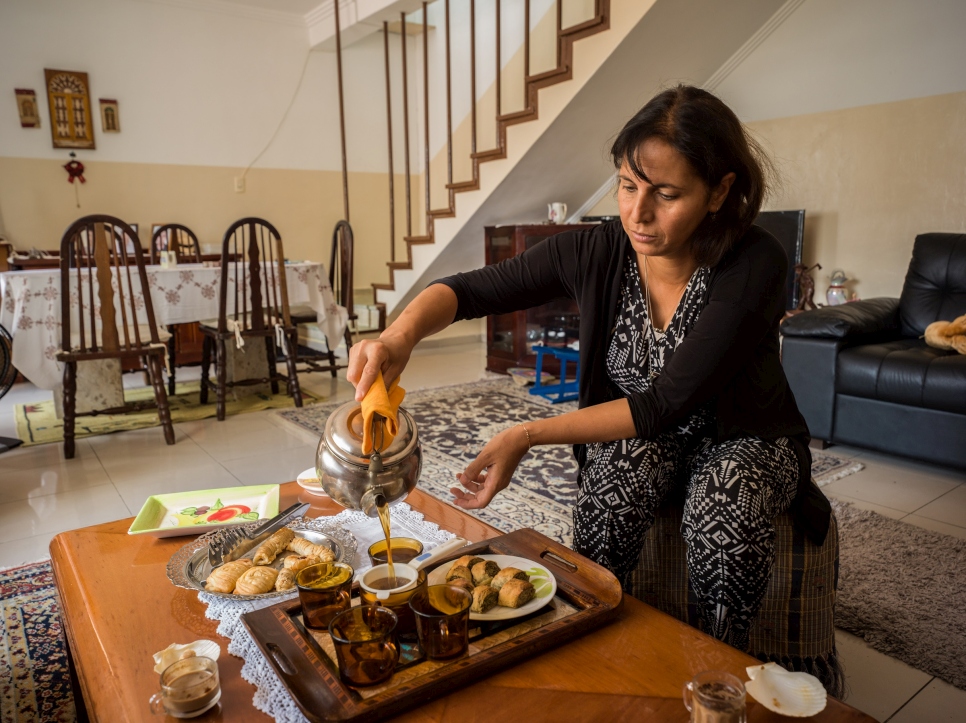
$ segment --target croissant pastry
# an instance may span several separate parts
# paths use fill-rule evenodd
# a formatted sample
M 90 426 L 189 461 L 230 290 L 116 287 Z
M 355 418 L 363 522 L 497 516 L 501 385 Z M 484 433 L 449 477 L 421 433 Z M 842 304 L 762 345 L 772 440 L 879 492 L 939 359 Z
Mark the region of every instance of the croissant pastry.
M 321 563 L 323 561 L 317 556 L 313 555 L 305 557 L 294 555 L 290 555 L 284 559 L 283 566 L 285 570 L 290 570 L 294 575 L 303 569 L 312 565 Z
M 317 556 L 321 562 L 329 562 L 334 560 L 334 554 L 329 548 L 323 545 L 316 545 L 303 538 L 296 537 L 288 542 L 287 548 L 301 556 Z
M 279 572 L 275 584 L 275 591 L 282 591 L 291 589 L 295 587 L 295 580 L 296 572 L 290 569 L 284 569 Z
M 239 595 L 254 595 L 272 591 L 279 573 L 279 572 L 273 568 L 264 566 L 254 566 L 250 568 L 239 577 L 235 585 L 234 594 Z
M 210 592 L 227 593 L 231 593 L 234 589 L 238 578 L 247 570 L 252 567 L 252 561 L 249 559 L 241 559 L 226 563 L 212 570 L 205 583 L 206 591 Z
M 255 565 L 268 565 L 272 563 L 280 552 L 286 549 L 286 546 L 294 539 L 294 532 L 289 528 L 285 527 L 277 531 L 258 547 L 253 558 Z

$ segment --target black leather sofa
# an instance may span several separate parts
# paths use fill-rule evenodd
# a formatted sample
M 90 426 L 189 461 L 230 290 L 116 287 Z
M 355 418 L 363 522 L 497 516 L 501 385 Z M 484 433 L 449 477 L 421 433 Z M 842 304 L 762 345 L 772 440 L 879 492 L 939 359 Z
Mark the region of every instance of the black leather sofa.
M 966 234 L 930 233 L 917 236 L 900 299 L 880 298 L 812 310 L 787 318 L 782 324 L 782 363 L 799 407 L 805 417 L 813 439 L 838 442 L 966 469 L 966 356 L 929 347 L 922 337 L 926 326 L 937 320 L 950 321 L 966 313 Z

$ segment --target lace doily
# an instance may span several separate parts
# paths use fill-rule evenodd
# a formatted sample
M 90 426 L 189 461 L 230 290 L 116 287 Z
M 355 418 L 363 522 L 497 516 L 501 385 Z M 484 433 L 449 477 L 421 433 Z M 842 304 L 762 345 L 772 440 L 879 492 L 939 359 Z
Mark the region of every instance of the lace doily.
M 206 617 L 219 622 L 217 633 L 229 639 L 228 652 L 243 659 L 242 677 L 256 687 L 253 702 L 254 707 L 272 717 L 279 723 L 308 723 L 306 719 L 241 622 L 241 615 L 272 605 L 289 598 L 277 598 L 255 601 L 232 601 L 199 591 L 199 599 L 207 605 Z M 392 535 L 412 537 L 421 541 L 425 552 L 454 537 L 453 533 L 440 529 L 436 524 L 425 521 L 422 515 L 403 502 L 392 507 Z M 328 519 L 345 527 L 358 541 L 355 556 L 351 563 L 358 576 L 370 567 L 367 552 L 369 545 L 384 537 L 379 521 L 356 511 L 347 511 Z

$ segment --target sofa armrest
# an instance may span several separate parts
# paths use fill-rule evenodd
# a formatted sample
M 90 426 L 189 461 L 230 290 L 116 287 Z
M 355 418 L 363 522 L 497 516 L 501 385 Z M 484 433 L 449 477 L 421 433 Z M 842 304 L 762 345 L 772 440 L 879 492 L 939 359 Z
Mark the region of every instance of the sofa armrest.
M 803 312 L 786 318 L 781 325 L 781 333 L 787 337 L 805 337 L 835 339 L 845 339 L 887 334 L 898 334 L 900 329 L 899 314 L 899 299 L 883 297 L 853 302 L 838 306 L 831 306 Z

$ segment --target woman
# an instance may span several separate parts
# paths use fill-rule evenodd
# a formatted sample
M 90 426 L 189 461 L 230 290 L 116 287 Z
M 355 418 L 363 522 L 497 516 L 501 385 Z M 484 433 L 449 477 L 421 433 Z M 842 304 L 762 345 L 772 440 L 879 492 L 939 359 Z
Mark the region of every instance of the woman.
M 574 511 L 574 549 L 609 568 L 623 583 L 639 559 L 645 534 L 661 501 L 679 484 L 687 491 L 682 532 L 687 544 L 689 577 L 709 633 L 740 649 L 747 649 L 749 628 L 765 593 L 774 556 L 774 517 L 794 505 L 798 520 L 816 543 L 823 541 L 829 525 L 829 504 L 810 482 L 809 436 L 780 365 L 778 326 L 784 312 L 787 259 L 778 242 L 754 225 L 765 191 L 761 154 L 731 110 L 713 95 L 696 87 L 680 86 L 657 95 L 623 127 L 611 150 L 618 173 L 620 220 L 586 231 L 562 233 L 503 263 L 437 281 L 420 294 L 378 340 L 353 346 L 348 373 L 360 400 L 381 368 L 388 383 L 402 372 L 416 342 L 455 321 L 527 308 L 566 295 L 580 306 L 580 410 L 515 426 L 495 436 L 460 476 L 453 502 L 466 509 L 485 507 L 508 483 L 521 458 L 535 445 L 572 443 L 578 460 L 580 493 Z

